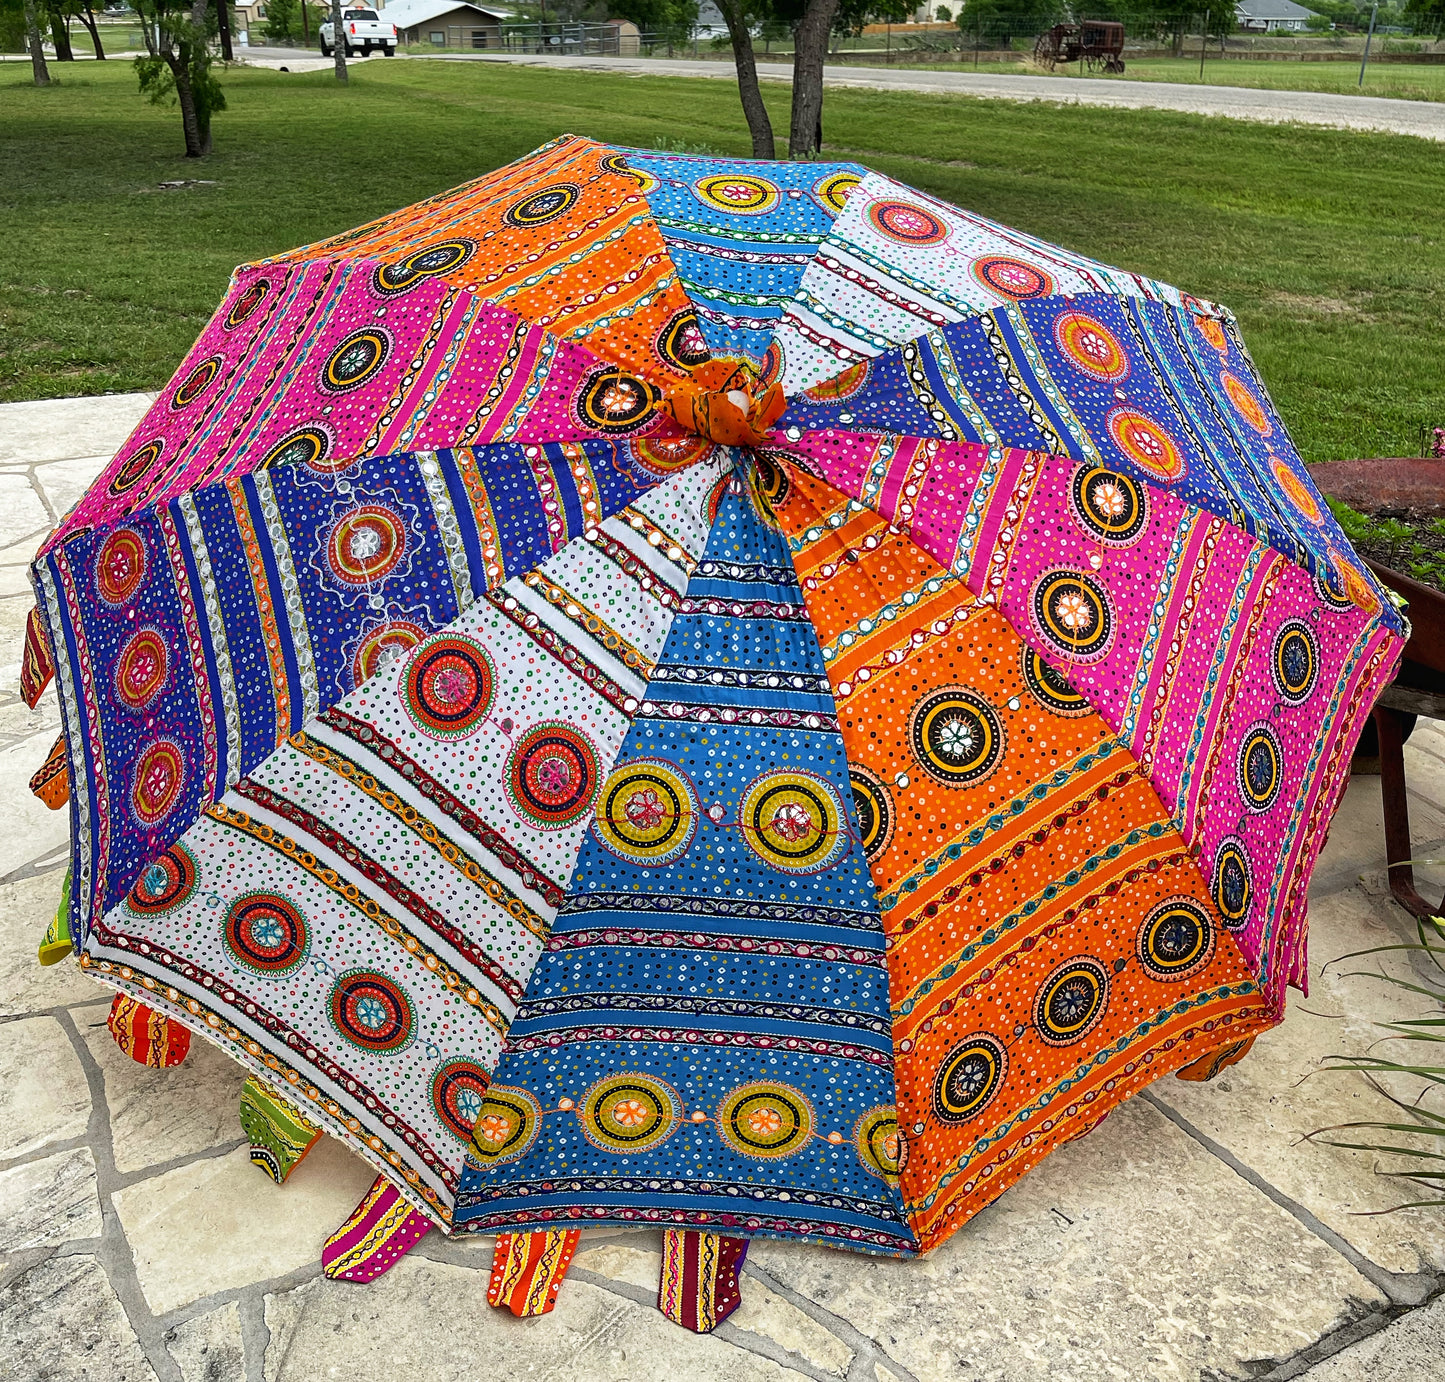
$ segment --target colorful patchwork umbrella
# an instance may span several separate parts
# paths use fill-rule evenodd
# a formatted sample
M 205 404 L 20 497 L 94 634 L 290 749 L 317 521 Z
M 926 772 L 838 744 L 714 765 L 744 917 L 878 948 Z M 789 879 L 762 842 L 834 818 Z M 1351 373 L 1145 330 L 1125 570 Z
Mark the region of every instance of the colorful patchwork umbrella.
M 1161 1074 L 1211 1075 L 1281 1017 L 1287 984 L 1303 985 L 1306 893 L 1362 722 L 1401 654 L 1404 624 L 1323 508 L 1226 310 L 995 225 L 851 164 L 760 164 L 619 150 L 569 136 L 494 174 L 337 238 L 242 269 L 178 376 L 38 559 L 27 695 L 56 673 L 66 738 L 36 786 L 72 813 L 74 865 L 47 959 L 70 937 L 86 971 L 120 991 L 111 1026 L 139 1059 L 173 1064 L 194 1030 L 251 1071 L 241 1111 L 257 1163 L 281 1181 L 324 1130 L 343 1139 L 381 1174 L 325 1253 L 328 1274 L 367 1280 L 432 1226 L 499 1235 L 489 1298 L 524 1315 L 549 1309 L 583 1226 L 655 1225 L 666 1230 L 659 1305 L 689 1328 L 708 1329 L 733 1308 L 746 1241 L 760 1233 L 896 1255 L 932 1249 L 1036 1162 Z

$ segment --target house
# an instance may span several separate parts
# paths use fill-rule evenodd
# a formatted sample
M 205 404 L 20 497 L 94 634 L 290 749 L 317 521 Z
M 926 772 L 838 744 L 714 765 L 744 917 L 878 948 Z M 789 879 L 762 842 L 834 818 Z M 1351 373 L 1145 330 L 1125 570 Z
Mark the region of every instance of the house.
M 452 48 L 499 49 L 503 47 L 502 24 L 514 16 L 506 9 L 448 0 L 394 0 L 389 4 L 377 8 L 382 19 L 395 25 L 400 43 Z
M 1248 32 L 1292 32 L 1305 30 L 1314 12 L 1290 0 L 1238 0 L 1235 11 L 1237 21 L 1241 29 Z

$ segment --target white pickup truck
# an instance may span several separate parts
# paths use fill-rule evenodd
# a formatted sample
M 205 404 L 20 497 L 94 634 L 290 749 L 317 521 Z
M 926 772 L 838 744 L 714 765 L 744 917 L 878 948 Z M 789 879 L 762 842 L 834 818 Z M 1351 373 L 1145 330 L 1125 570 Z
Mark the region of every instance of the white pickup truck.
M 394 55 L 397 39 L 396 26 L 382 20 L 374 9 L 350 7 L 341 9 L 345 56 L 350 57 L 358 53 L 368 54 L 374 49 L 379 49 L 387 56 Z M 335 44 L 332 21 L 328 13 L 319 29 L 321 55 L 328 57 L 332 55 Z

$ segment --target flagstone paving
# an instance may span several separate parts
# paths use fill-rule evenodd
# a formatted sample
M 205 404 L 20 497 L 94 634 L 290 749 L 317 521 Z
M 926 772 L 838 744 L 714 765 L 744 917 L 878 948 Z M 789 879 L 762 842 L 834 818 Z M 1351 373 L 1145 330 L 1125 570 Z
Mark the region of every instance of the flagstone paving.
M 650 1232 L 587 1236 L 551 1316 L 523 1323 L 484 1304 L 491 1243 L 427 1236 L 409 1258 L 367 1288 L 321 1279 L 319 1247 L 369 1184 L 371 1171 L 329 1139 L 278 1189 L 248 1163 L 235 1113 L 243 1074 L 200 1040 L 180 1070 L 151 1072 L 123 1058 L 103 1028 L 109 996 L 67 963 L 41 970 L 34 950 L 60 893 L 67 823 L 24 789 L 58 732 L 53 696 L 30 712 L 18 698 L 19 643 L 30 598 L 23 571 L 39 540 L 114 450 L 151 400 L 134 396 L 0 406 L 0 1378 L 44 1382 L 291 1382 L 365 1376 L 584 1382 L 645 1378 L 878 1382 L 1076 1382 L 1135 1379 L 1416 1382 L 1445 1375 L 1445 1212 L 1369 1214 L 1411 1197 L 1378 1173 L 1377 1158 L 1302 1139 L 1318 1128 L 1390 1114 L 1391 1105 L 1359 1076 L 1323 1071 L 1328 1053 L 1389 1050 L 1376 1024 L 1419 1007 L 1341 955 L 1413 936 L 1385 889 L 1378 778 L 1352 781 L 1313 887 L 1311 996 L 1293 996 L 1289 1020 L 1209 1086 L 1164 1080 L 1041 1166 L 929 1257 L 908 1263 L 759 1240 L 748 1255 L 741 1309 L 711 1337 L 697 1338 L 667 1323 L 654 1307 L 660 1243 Z M 1445 855 L 1445 729 L 1423 723 L 1407 746 L 1417 856 Z

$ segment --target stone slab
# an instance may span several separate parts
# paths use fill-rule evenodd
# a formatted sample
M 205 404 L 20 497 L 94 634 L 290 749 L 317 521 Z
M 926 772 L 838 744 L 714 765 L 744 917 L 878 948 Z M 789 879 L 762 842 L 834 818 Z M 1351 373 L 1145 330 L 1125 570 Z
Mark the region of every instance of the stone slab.
M 744 1275 L 741 1284 L 741 1303 L 728 1322 L 735 1328 L 774 1342 L 790 1353 L 798 1355 L 825 1373 L 841 1377 L 846 1374 L 854 1356 L 854 1350 L 829 1329 L 755 1277 Z
M 83 974 L 72 957 L 52 966 L 40 966 L 36 951 L 59 902 L 64 870 L 55 870 L 9 885 L 0 885 L 0 1017 L 26 1013 L 73 1003 L 109 1002 L 110 991 Z M 105 1007 L 92 1013 L 88 1010 L 75 1014 L 82 1029 L 89 1022 L 104 1017 Z
M 115 1193 L 114 1204 L 133 1252 L 140 1287 L 152 1312 L 161 1316 L 209 1295 L 268 1281 L 318 1263 L 323 1242 L 351 1212 L 374 1178 L 374 1173 L 336 1140 L 328 1137 L 308 1155 L 282 1188 L 274 1185 L 251 1163 L 245 1146 L 223 1156 L 204 1159 L 159 1175 Z
M 15 1167 L 0 1174 L 0 1253 L 12 1253 L 28 1248 L 56 1246 L 78 1239 L 99 1238 L 103 1228 L 93 1155 L 88 1147 L 83 1147 Z
M 155 396 L 146 392 L 81 398 L 40 400 L 6 405 L 0 412 L 0 464 L 29 466 L 38 463 L 104 453 L 113 456 L 145 414 Z
M 1430 1304 L 1407 1313 L 1382 1330 L 1301 1374 L 1297 1382 L 1431 1382 L 1445 1376 L 1445 1296 Z
M 763 1239 L 751 1247 L 748 1262 L 852 1324 L 916 1377 L 934 1382 L 1093 1382 L 1194 1382 L 1212 1372 L 1236 1377 L 1240 1360 L 1285 1357 L 1314 1341 L 1362 1301 L 1376 1307 L 1383 1297 L 1348 1263 L 1153 1109 L 1134 1099 L 1089 1135 L 1057 1152 L 936 1250 L 915 1262 L 863 1257 Z
M 86 456 L 50 462 L 36 467 L 32 473 L 50 507 L 54 521 L 58 523 L 83 496 L 111 460 L 113 452 L 102 455 Z
M 234 1301 L 219 1309 L 197 1317 L 167 1331 L 165 1337 L 166 1348 L 178 1367 L 183 1382 L 240 1382 L 245 1376 L 245 1361 L 239 1309 Z
M 66 1033 L 53 1017 L 38 1017 L 0 1023 L 0 1160 L 10 1160 L 36 1152 L 49 1145 L 79 1136 L 86 1132 L 92 1103 L 84 1071 Z
M 521 1320 L 485 1304 L 486 1274 L 411 1255 L 365 1289 L 318 1279 L 290 1292 L 266 1297 L 266 1322 L 271 1332 L 264 1373 L 267 1382 L 312 1382 L 315 1378 L 387 1377 L 426 1378 L 428 1382 L 574 1382 L 634 1382 L 654 1378 L 690 1382 L 781 1382 L 806 1376 L 713 1336 L 696 1336 L 666 1321 L 652 1305 L 641 1305 L 583 1281 L 565 1281 L 554 1311 L 541 1320 Z
M 0 551 L 36 533 L 48 533 L 54 525 L 54 520 L 26 474 L 8 472 L 0 474 Z
M 36 733 L 0 749 L 0 799 L 6 802 L 4 828 L 0 830 L 0 877 L 32 861 L 54 853 L 66 846 L 69 839 L 69 810 L 52 811 L 29 790 L 29 779 L 45 762 L 59 731 L 48 725 Z M 19 685 L 18 639 L 15 661 L 6 661 L 8 634 L 7 617 L 18 600 L 0 600 L 0 682 L 11 677 Z
M 104 1075 L 117 1170 L 125 1174 L 231 1142 L 242 1135 L 238 1114 L 239 1102 L 246 1072 L 212 1043 L 195 1036 L 183 1065 L 163 1071 L 141 1066 L 118 1048 L 103 1023 L 103 1009 L 82 1032 Z
M 21 1274 L 0 1296 L 0 1379 L 16 1382 L 155 1382 L 156 1375 L 145 1357 L 121 1305 L 96 1259 L 80 1255 L 49 1258 Z
M 1311 996 L 1290 993 L 1285 1022 L 1260 1037 L 1246 1059 L 1206 1085 L 1167 1079 L 1153 1085 L 1154 1093 L 1273 1185 L 1314 1213 L 1380 1267 L 1404 1273 L 1445 1268 L 1445 1215 L 1420 1210 L 1375 1214 L 1415 1197 L 1407 1187 L 1376 1174 L 1387 1163 L 1384 1157 L 1304 1140 L 1312 1132 L 1362 1120 L 1399 1121 L 1400 1112 L 1359 1074 L 1327 1071 L 1327 1053 L 1366 1053 L 1399 1060 L 1407 1056 L 1406 1043 L 1386 1042 L 1378 1023 L 1421 1013 L 1425 1000 L 1378 980 L 1349 975 L 1379 967 L 1413 980 L 1408 958 L 1398 954 L 1331 963 L 1350 952 L 1406 940 L 1406 929 L 1387 923 L 1394 904 L 1382 901 L 1377 906 L 1359 889 L 1311 901 Z M 1392 1140 L 1366 1129 L 1330 1135 L 1340 1140 L 1373 1143 Z M 1411 1098 L 1418 1087 L 1399 1085 L 1398 1093 Z

